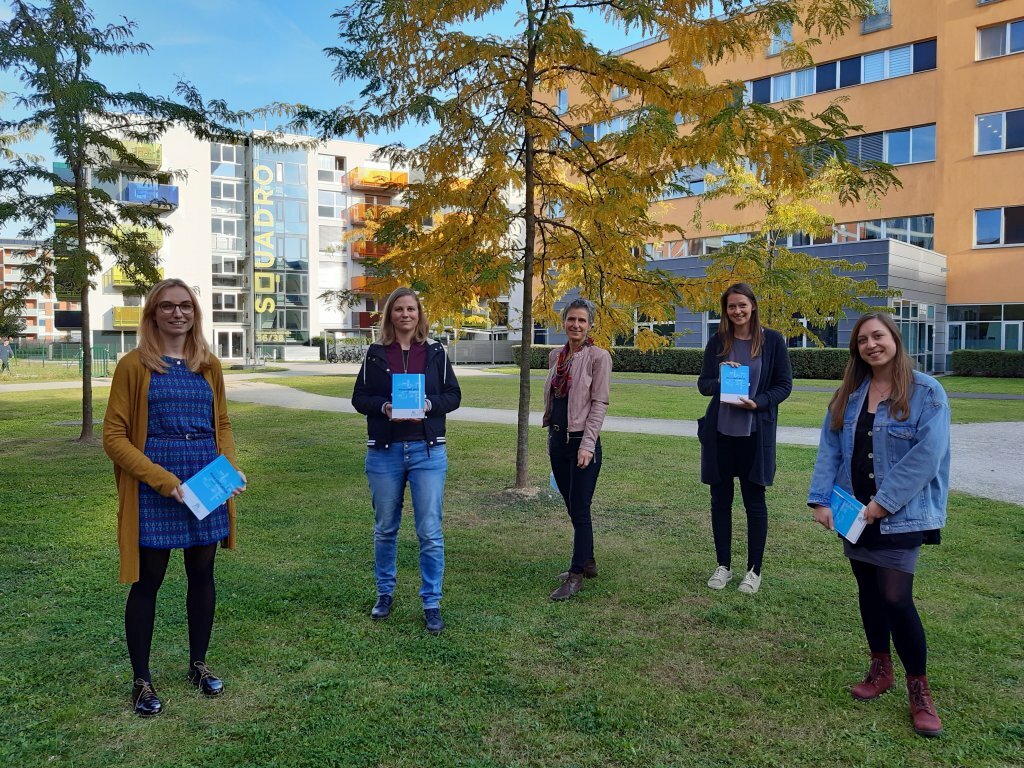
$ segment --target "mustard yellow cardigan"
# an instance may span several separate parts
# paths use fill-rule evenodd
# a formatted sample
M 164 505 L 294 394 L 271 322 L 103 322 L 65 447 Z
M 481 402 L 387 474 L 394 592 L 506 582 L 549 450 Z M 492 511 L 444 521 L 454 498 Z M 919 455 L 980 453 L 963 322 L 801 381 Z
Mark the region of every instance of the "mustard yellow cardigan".
M 133 351 L 123 357 L 116 365 L 103 426 L 103 448 L 114 463 L 114 471 L 119 498 L 117 536 L 120 558 L 120 583 L 133 583 L 139 580 L 139 520 L 138 491 L 140 482 L 144 482 L 167 498 L 182 481 L 172 473 L 151 461 L 144 453 L 148 423 L 148 393 L 151 371 L 142 364 L 137 352 Z M 228 415 L 223 375 L 219 360 L 211 355 L 211 365 L 203 374 L 212 389 L 216 446 L 236 467 L 237 461 L 232 430 Z M 222 544 L 232 550 L 235 545 L 235 506 L 233 500 L 228 500 L 229 534 Z

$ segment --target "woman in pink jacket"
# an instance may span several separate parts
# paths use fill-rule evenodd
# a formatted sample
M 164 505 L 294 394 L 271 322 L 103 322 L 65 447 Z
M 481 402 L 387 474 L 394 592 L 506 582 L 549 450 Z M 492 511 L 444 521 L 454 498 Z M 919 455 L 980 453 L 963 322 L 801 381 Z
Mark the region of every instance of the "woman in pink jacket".
M 568 571 L 559 575 L 563 582 L 550 596 L 552 600 L 567 600 L 582 590 L 584 578 L 595 578 L 597 573 L 594 555 L 591 503 L 602 461 L 602 453 L 599 432 L 608 408 L 611 359 L 607 351 L 594 345 L 589 333 L 594 321 L 595 305 L 587 299 L 576 298 L 562 310 L 562 322 L 568 341 L 560 350 L 552 350 L 549 361 L 550 370 L 545 385 L 545 408 L 543 425 L 549 429 L 548 449 L 553 475 L 565 502 L 574 530 L 572 560 Z

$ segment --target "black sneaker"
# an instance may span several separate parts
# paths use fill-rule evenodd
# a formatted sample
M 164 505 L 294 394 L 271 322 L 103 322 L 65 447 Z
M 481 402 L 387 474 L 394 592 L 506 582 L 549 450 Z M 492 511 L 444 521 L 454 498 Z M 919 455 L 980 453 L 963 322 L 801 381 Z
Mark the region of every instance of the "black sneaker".
M 371 618 L 375 620 L 382 620 L 388 618 L 390 614 L 393 601 L 393 596 L 389 594 L 383 594 L 378 596 L 377 600 L 371 611 Z
M 435 635 L 440 634 L 444 629 L 445 625 L 441 617 L 439 608 L 428 608 L 424 610 L 425 623 L 427 631 Z
M 159 714 L 162 710 L 162 704 L 156 694 L 152 684 L 141 678 L 139 678 L 134 681 L 131 699 L 135 712 L 142 717 L 151 717 Z

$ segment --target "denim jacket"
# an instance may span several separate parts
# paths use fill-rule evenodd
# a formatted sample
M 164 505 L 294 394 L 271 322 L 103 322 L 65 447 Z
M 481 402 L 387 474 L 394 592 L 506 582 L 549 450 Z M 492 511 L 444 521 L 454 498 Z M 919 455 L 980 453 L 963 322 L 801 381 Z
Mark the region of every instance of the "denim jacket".
M 890 514 L 880 520 L 880 532 L 888 534 L 937 529 L 945 526 L 950 463 L 950 412 L 945 391 L 934 378 L 914 371 L 914 387 L 909 400 L 910 414 L 906 421 L 899 421 L 889 414 L 887 400 L 879 403 L 874 420 L 873 453 L 874 478 L 878 488 L 873 499 Z M 821 431 L 818 451 L 808 496 L 809 506 L 829 506 L 833 484 L 852 494 L 851 465 L 856 425 L 871 379 L 867 377 L 848 400 L 841 432 L 830 428 L 831 415 L 827 412 Z

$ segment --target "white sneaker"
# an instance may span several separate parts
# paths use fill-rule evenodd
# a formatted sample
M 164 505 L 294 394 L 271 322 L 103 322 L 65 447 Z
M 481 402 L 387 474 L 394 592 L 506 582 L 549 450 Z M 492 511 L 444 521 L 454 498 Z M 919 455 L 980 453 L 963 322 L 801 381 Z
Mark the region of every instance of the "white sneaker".
M 707 586 L 712 589 L 719 590 L 723 589 L 732 577 L 732 571 L 724 566 L 718 566 L 708 581 Z
M 761 582 L 761 576 L 750 569 L 744 576 L 738 587 L 738 591 L 743 593 L 752 594 L 758 592 Z

